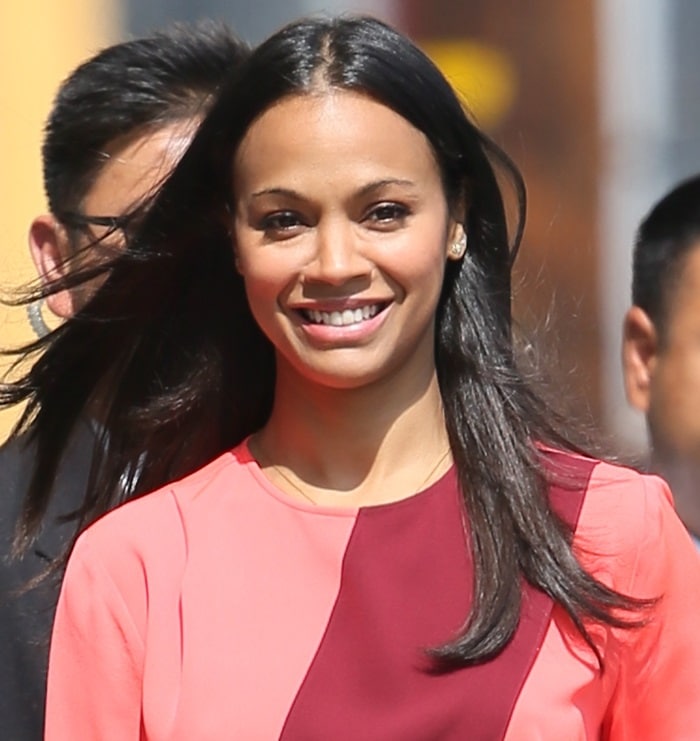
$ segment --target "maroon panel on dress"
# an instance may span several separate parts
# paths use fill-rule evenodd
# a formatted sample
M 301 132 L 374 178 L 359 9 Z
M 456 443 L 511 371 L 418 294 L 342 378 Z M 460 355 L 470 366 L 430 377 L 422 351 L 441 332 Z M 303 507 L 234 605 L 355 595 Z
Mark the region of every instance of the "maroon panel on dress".
M 424 649 L 445 643 L 455 635 L 465 621 L 471 601 L 472 567 L 462 524 L 463 506 L 453 469 L 429 489 L 401 502 L 361 510 L 346 552 L 339 595 L 324 636 L 290 712 L 280 738 L 286 741 L 437 741 L 494 741 L 503 738 L 516 700 L 545 635 L 552 609 L 552 599 L 528 585 L 524 587 L 522 616 L 514 638 L 494 661 L 444 674 L 432 673 Z M 594 461 L 568 458 L 583 485 L 576 490 L 552 489 L 552 503 L 558 514 L 571 524 L 576 523 Z

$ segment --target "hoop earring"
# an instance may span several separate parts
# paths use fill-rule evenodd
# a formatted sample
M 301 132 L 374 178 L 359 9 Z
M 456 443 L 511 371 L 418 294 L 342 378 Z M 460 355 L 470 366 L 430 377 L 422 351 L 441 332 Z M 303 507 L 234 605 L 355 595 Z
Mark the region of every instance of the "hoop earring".
M 462 230 L 459 238 L 452 243 L 449 249 L 449 258 L 455 260 L 461 259 L 466 252 L 468 243 L 466 231 Z
M 35 334 L 40 338 L 47 336 L 51 331 L 44 319 L 42 313 L 42 308 L 44 304 L 44 299 L 42 298 L 26 306 L 26 311 L 29 323 Z

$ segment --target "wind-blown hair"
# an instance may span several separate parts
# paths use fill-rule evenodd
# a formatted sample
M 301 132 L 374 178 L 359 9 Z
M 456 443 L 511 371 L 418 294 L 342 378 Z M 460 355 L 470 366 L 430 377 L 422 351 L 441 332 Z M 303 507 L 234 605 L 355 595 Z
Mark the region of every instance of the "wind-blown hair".
M 657 203 L 644 218 L 637 232 L 633 255 L 632 302 L 644 310 L 654 324 L 662 344 L 666 341 L 669 316 L 676 281 L 680 278 L 686 257 L 700 241 L 700 176 L 695 176 L 678 184 Z
M 529 389 L 514 361 L 510 332 L 510 273 L 524 218 L 525 193 L 520 174 L 508 158 L 469 120 L 453 90 L 426 56 L 399 33 L 369 17 L 302 21 L 288 26 L 257 48 L 220 96 L 173 175 L 167 181 L 130 249 L 110 267 L 109 279 L 82 312 L 57 331 L 48 349 L 14 391 L 12 400 L 29 402 L 22 423 L 38 441 L 39 462 L 20 537 L 30 540 L 45 506 L 45 493 L 69 429 L 92 404 L 99 409 L 104 431 L 104 453 L 96 462 L 88 495 L 76 518 L 86 524 L 122 498 L 125 472 L 133 474 L 133 493 L 144 492 L 191 471 L 263 426 L 271 410 L 275 373 L 273 348 L 253 320 L 234 261 L 225 215 L 232 199 L 232 157 L 253 120 L 284 97 L 333 89 L 355 91 L 388 106 L 425 134 L 437 159 L 449 205 L 468 233 L 469 247 L 463 261 L 448 261 L 436 319 L 436 365 L 450 442 L 464 499 L 475 571 L 474 604 L 460 637 L 432 653 L 442 669 L 482 661 L 498 653 L 512 637 L 519 618 L 523 577 L 561 603 L 585 636 L 583 621 L 590 618 L 614 625 L 631 625 L 635 620 L 620 617 L 619 610 L 643 606 L 606 588 L 583 571 L 571 551 L 571 532 L 550 510 L 542 445 L 572 448 L 553 427 L 551 413 Z M 520 217 L 510 246 L 504 203 L 495 170 L 510 180 L 517 198 Z

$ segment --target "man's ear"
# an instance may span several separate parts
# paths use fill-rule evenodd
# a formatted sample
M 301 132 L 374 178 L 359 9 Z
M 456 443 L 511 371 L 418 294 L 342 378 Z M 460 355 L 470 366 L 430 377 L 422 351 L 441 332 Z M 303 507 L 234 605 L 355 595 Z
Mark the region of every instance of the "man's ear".
M 623 326 L 622 353 L 623 374 L 626 396 L 630 405 L 644 413 L 648 411 L 650 403 L 650 393 L 651 383 L 658 355 L 658 338 L 655 326 L 644 310 L 637 306 L 632 306 L 625 315 Z
M 36 217 L 31 223 L 28 238 L 30 253 L 40 279 L 43 285 L 47 285 L 52 281 L 65 275 L 67 267 L 66 261 L 70 253 L 68 237 L 62 225 L 50 213 Z M 75 309 L 71 292 L 64 290 L 46 297 L 46 305 L 57 317 L 68 318 L 74 314 Z

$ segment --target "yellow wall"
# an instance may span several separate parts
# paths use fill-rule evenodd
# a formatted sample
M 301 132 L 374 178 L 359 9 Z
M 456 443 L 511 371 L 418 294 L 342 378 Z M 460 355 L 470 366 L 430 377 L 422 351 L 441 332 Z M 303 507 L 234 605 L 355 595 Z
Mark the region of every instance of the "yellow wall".
M 11 0 L 0 4 L 0 289 L 4 295 L 14 287 L 34 276 L 26 245 L 27 226 L 35 215 L 46 209 L 41 180 L 40 149 L 43 124 L 58 86 L 75 65 L 102 47 L 117 40 L 121 33 L 119 0 Z M 32 337 L 23 309 L 0 306 L 0 347 L 14 346 Z M 5 436 L 17 414 L 15 410 L 0 412 L 0 438 Z M 0 362 L 0 368 L 7 368 L 7 360 Z

